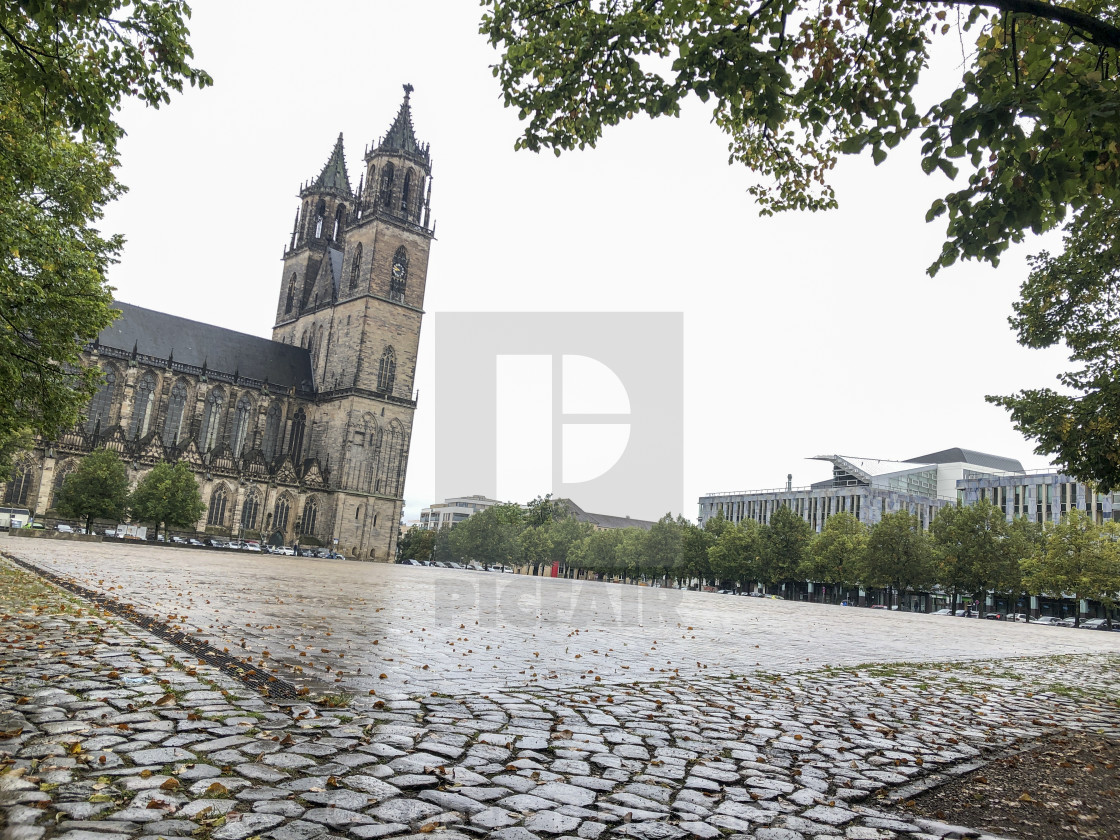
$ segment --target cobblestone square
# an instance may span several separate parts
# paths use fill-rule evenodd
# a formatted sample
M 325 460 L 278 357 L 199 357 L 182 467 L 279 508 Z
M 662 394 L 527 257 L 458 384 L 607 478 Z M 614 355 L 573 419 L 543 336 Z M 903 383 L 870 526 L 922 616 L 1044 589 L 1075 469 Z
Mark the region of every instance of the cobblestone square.
M 408 836 L 529 838 L 623 836 L 662 838 L 737 836 L 770 839 L 975 836 L 978 832 L 905 817 L 891 806 L 901 796 L 1063 727 L 1120 735 L 1117 693 L 1120 635 L 647 588 L 449 570 L 7 537 L 0 550 L 122 602 L 308 691 L 322 702 L 276 702 L 132 624 L 101 612 L 4 560 L 0 569 L 0 807 L 8 814 L 3 840 L 116 840 L 194 835 L 220 840 Z M 1088 836 L 1112 837 L 1108 829 L 1082 825 Z

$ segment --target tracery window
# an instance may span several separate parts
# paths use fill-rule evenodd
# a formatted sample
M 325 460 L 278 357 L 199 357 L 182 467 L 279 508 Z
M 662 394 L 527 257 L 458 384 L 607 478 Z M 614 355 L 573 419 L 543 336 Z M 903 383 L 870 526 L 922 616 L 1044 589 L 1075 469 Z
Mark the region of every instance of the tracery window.
M 353 291 L 357 289 L 359 282 L 362 257 L 362 244 L 358 243 L 352 263 L 349 285 L 350 290 Z
M 402 245 L 395 253 L 391 265 L 391 272 L 389 288 L 389 295 L 390 299 L 398 302 L 403 301 L 407 284 L 408 268 L 408 255 L 406 250 Z
M 169 399 L 167 413 L 165 419 L 163 435 L 163 442 L 167 445 L 177 445 L 181 432 L 187 393 L 186 383 L 180 380 L 173 385 Z
M 90 402 L 86 427 L 87 433 L 103 433 L 108 428 L 111 409 L 115 401 L 117 376 L 111 368 L 104 371 L 103 382 Z
M 315 221 L 314 238 L 320 238 L 322 235 L 326 210 L 324 201 L 320 200 L 316 208 Z
M 220 388 L 216 388 L 207 395 L 201 438 L 201 447 L 204 453 L 209 451 L 217 444 L 221 417 L 221 413 L 224 402 L 224 393 Z
M 265 431 L 262 450 L 266 458 L 270 460 L 276 456 L 281 424 L 281 411 L 279 403 L 274 402 L 267 411 Z
M 403 183 L 400 206 L 400 210 L 407 214 L 409 208 L 411 196 L 412 174 L 412 170 L 409 170 L 405 175 Z
M 289 515 L 290 506 L 287 497 L 280 497 L 275 504 L 273 519 L 273 527 L 277 530 L 286 532 Z
M 331 239 L 333 241 L 337 241 L 338 234 L 343 224 L 345 211 L 345 206 L 340 204 L 336 209 L 332 230 Z
M 317 518 L 318 510 L 318 505 L 315 499 L 309 499 L 305 506 L 303 516 L 300 523 L 300 535 L 314 535 Z
M 293 273 L 290 280 L 285 306 L 285 314 L 291 314 L 294 304 L 294 298 L 297 281 L 297 274 Z
M 207 520 L 207 526 L 223 526 L 225 522 L 226 509 L 227 505 L 227 492 L 224 485 L 220 485 L 213 493 L 211 497 Z
M 260 499 L 259 494 L 253 491 L 247 497 L 243 505 L 241 520 L 241 525 L 243 529 L 252 530 L 256 530 L 260 507 Z
M 247 435 L 251 412 L 251 403 L 247 396 L 242 396 L 237 404 L 233 434 L 231 440 L 231 446 L 234 457 L 239 457 Z
M 380 360 L 379 366 L 377 390 L 392 393 L 395 382 L 395 350 L 390 346 L 385 349 Z
M 387 162 L 383 168 L 382 172 L 379 199 L 379 203 L 386 208 L 391 210 L 391 201 L 395 171 L 392 162 Z
M 156 383 L 155 377 L 150 373 L 146 373 L 135 387 L 130 430 L 129 437 L 134 440 L 143 437 L 147 434 L 153 410 L 154 394 Z
M 25 462 L 15 466 L 7 484 L 4 499 L 4 504 L 9 506 L 26 507 L 28 502 L 28 498 L 31 487 L 33 472 L 31 464 Z
M 301 407 L 292 421 L 292 426 L 289 441 L 289 452 L 294 462 L 298 463 L 303 446 L 306 418 L 304 410 Z

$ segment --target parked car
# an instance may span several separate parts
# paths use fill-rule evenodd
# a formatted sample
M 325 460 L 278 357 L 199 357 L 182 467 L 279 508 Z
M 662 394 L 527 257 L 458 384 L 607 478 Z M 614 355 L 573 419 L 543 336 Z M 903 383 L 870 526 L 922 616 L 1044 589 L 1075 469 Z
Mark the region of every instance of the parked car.
M 984 616 L 985 619 L 990 620 L 1003 620 L 1005 616 L 1003 614 L 994 612 L 992 613 L 986 613 Z
M 954 614 L 953 610 L 949 608 L 943 608 L 932 613 L 932 615 L 950 616 Z
M 1033 619 L 1031 623 L 1046 626 L 1064 626 L 1061 619 L 1051 616 L 1043 616 L 1036 619 Z
M 1066 617 L 1068 618 L 1060 619 L 1059 626 L 1070 628 L 1077 626 L 1077 621 L 1075 617 Z
M 287 556 L 294 556 L 295 552 L 293 548 L 288 546 L 279 546 L 276 553 Z
M 187 541 L 189 545 L 196 546 L 202 546 L 204 545 L 202 541 L 196 538 L 189 538 Z
M 172 535 L 170 539 L 172 543 L 181 544 L 187 544 L 188 540 L 180 536 Z
M 1100 630 L 1111 630 L 1108 619 L 1100 618 L 1084 620 L 1080 626 L 1081 629 Z
M 261 546 L 259 542 L 250 540 L 251 541 L 243 541 L 240 546 L 243 550 L 261 553 Z
M 61 523 L 57 523 L 55 527 L 56 531 L 62 533 L 74 533 L 74 529 L 69 524 Z
M 1030 620 L 1028 614 L 1016 614 L 1011 617 L 1013 621 L 1020 622 L 1026 622 Z

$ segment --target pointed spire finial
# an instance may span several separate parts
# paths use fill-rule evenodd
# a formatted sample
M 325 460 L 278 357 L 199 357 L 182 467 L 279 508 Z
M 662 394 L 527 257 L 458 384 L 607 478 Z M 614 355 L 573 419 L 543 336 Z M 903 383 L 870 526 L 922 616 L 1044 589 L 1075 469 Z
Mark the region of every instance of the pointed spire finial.
M 314 183 L 314 187 L 338 190 L 350 194 L 351 190 L 345 162 L 343 133 L 340 132 L 330 156 L 322 171 Z
M 402 152 L 426 161 L 428 157 L 427 147 L 418 143 L 413 129 L 410 102 L 410 96 L 414 89 L 411 84 L 403 84 L 404 97 L 397 114 L 388 131 L 376 146 L 374 151 Z

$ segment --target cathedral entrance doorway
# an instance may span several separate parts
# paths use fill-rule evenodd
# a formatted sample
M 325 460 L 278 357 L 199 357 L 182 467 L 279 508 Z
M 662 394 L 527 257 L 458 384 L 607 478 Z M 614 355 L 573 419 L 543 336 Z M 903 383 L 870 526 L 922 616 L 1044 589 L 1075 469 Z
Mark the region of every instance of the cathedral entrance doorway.
M 268 544 L 274 546 L 283 546 L 285 543 L 283 533 L 280 531 L 275 531 L 268 540 Z

